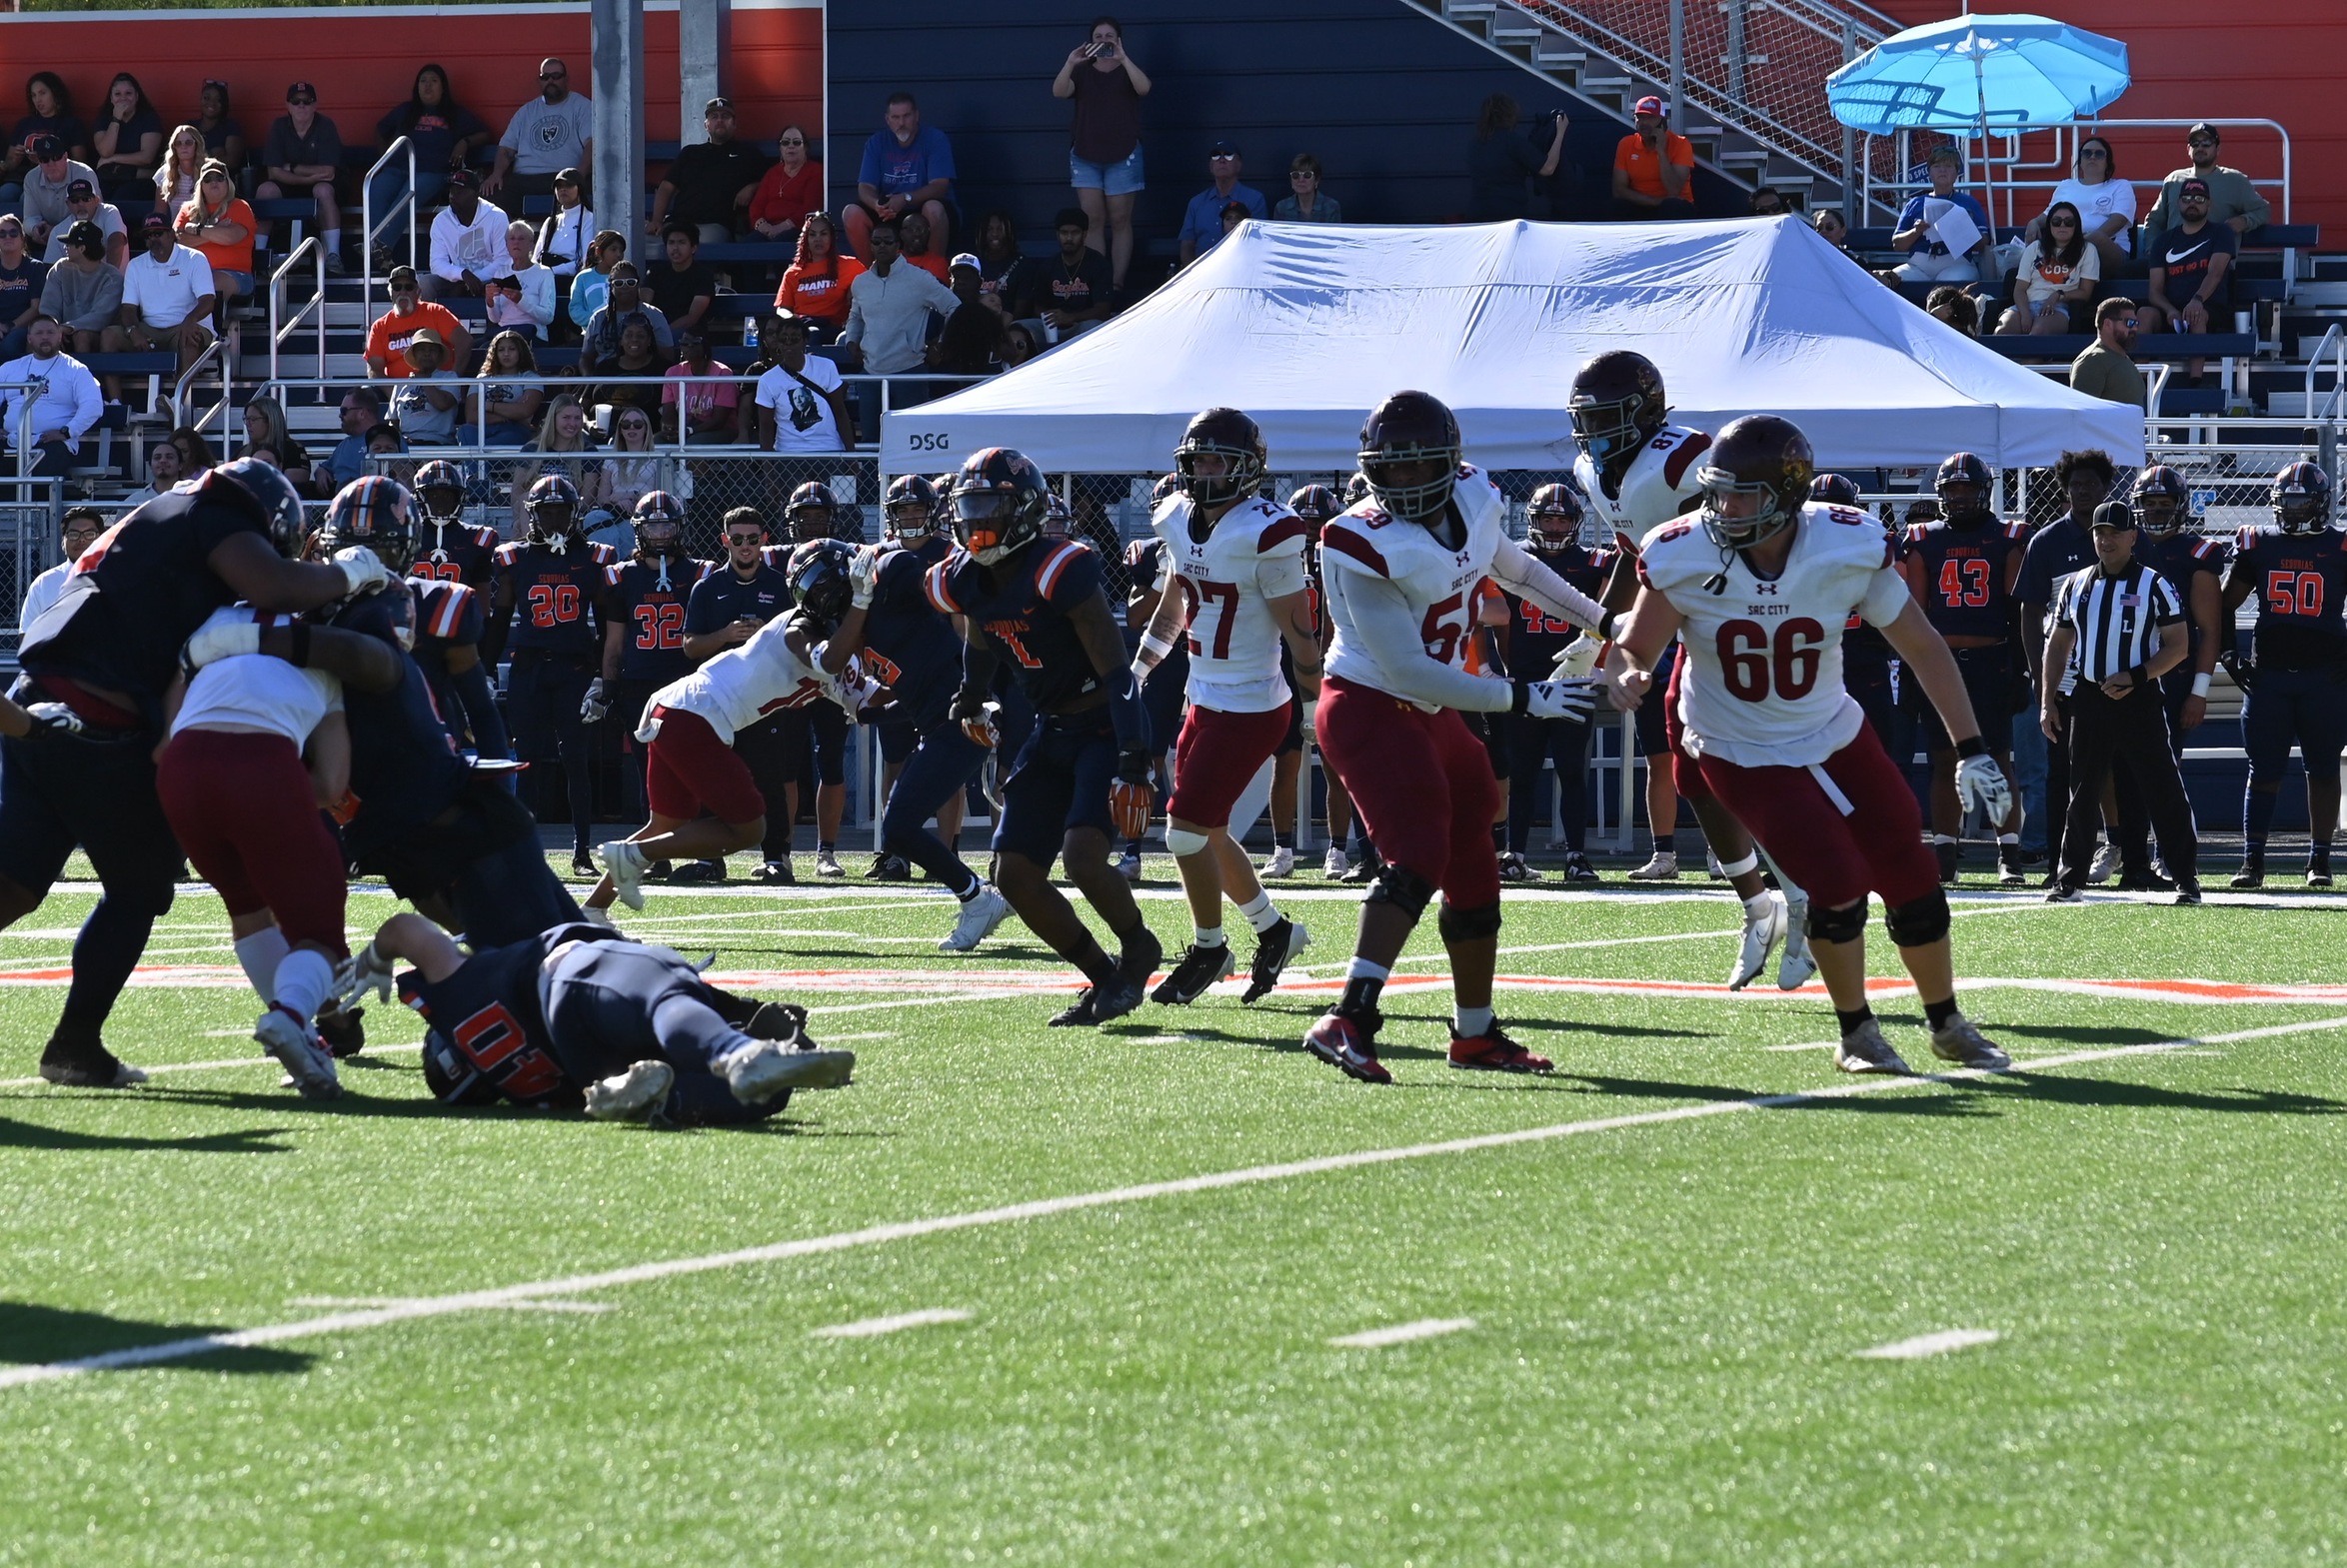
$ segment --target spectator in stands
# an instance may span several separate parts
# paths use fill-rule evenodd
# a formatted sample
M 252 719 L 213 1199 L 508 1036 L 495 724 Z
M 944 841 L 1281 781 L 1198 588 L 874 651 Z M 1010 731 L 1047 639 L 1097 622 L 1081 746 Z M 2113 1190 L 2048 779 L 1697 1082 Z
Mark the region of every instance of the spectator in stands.
M 947 286 L 928 273 L 900 263 L 898 224 L 885 220 L 873 225 L 869 235 L 872 263 L 850 286 L 850 317 L 839 342 L 869 374 L 892 376 L 919 369 L 924 363 L 930 315 L 948 316 L 960 303 Z
M 1553 176 L 1560 164 L 1568 120 L 1560 113 L 1555 116 L 1545 152 L 1535 148 L 1521 132 L 1520 110 L 1514 97 L 1494 92 L 1479 105 L 1475 135 L 1466 152 L 1469 221 L 1483 222 L 1525 218 L 1530 213 L 1527 179 Z
M 665 439 L 696 445 L 730 444 L 737 439 L 740 421 L 740 385 L 732 379 L 711 381 L 685 378 L 729 377 L 728 368 L 712 359 L 707 332 L 699 326 L 677 328 L 676 339 L 681 360 L 664 373 L 676 383 L 661 390 L 661 419 Z
M 613 265 L 609 274 L 607 299 L 588 321 L 583 337 L 581 367 L 582 374 L 594 374 L 600 362 L 619 352 L 622 327 L 630 316 L 643 316 L 660 352 L 673 351 L 673 332 L 664 314 L 644 297 L 635 264 L 623 261 Z
M 99 386 L 87 367 L 61 350 L 63 335 L 61 324 L 45 314 L 36 317 L 27 331 L 28 353 L 0 366 L 0 425 L 10 449 L 16 448 L 19 432 L 29 432 L 30 446 L 39 456 L 26 472 L 35 477 L 64 476 L 80 453 L 81 439 L 97 422 L 104 408 Z
M 775 310 L 783 315 L 817 323 L 834 333 L 845 327 L 849 315 L 851 287 L 865 267 L 854 257 L 837 254 L 835 229 L 828 215 L 813 209 L 806 214 L 798 237 L 796 259 L 786 270 L 774 301 Z
M 448 206 L 433 218 L 430 236 L 430 270 L 421 280 L 428 300 L 449 296 L 480 297 L 485 292 L 489 276 L 500 275 L 506 256 L 505 235 L 511 220 L 501 208 L 482 200 L 479 177 L 467 169 L 458 169 L 447 176 Z
M 273 123 L 261 155 L 264 177 L 254 194 L 262 203 L 307 195 L 317 203 L 317 229 L 329 274 L 343 275 L 341 216 L 336 184 L 344 147 L 334 120 L 317 112 L 318 96 L 313 84 L 297 80 L 286 92 L 287 113 Z
M 2081 327 L 2099 279 L 2099 254 L 2085 239 L 2079 210 L 2065 201 L 2052 206 L 2043 217 L 2043 237 L 2029 241 L 2021 254 L 2010 303 L 1996 331 L 2001 335 L 2052 335 L 2073 332 L 2073 318 Z
M 103 201 L 97 188 L 92 182 L 77 179 L 67 189 L 67 217 L 72 224 L 88 222 L 96 226 L 104 239 L 109 263 L 119 269 L 128 261 L 129 243 L 126 224 L 118 208 Z M 59 235 L 53 230 L 43 260 L 53 264 L 62 258 L 65 249 Z
M 754 193 L 747 213 L 751 230 L 761 238 L 780 243 L 794 243 L 805 215 L 825 207 L 824 168 L 810 158 L 810 141 L 802 125 L 785 125 L 779 138 L 780 161 L 768 166 Z
M 1849 230 L 1846 221 L 1838 210 L 1830 208 L 1820 208 L 1811 215 L 1811 223 L 1817 233 L 1837 250 L 1847 251 Z
M 953 218 L 951 204 L 956 170 L 950 142 L 943 132 L 923 126 L 915 95 L 900 90 L 888 100 L 885 128 L 868 139 L 860 167 L 857 201 L 843 211 L 843 229 L 851 252 L 862 260 L 871 261 L 870 235 L 878 221 L 892 221 L 917 210 L 928 219 L 934 241 L 942 249 L 951 245 Z
M 1292 158 L 1288 176 L 1290 192 L 1275 204 L 1271 215 L 1274 221 L 1296 223 L 1339 224 L 1344 221 L 1339 204 L 1321 191 L 1322 169 L 1317 157 L 1304 151 Z
M 1250 214 L 1244 204 L 1235 200 L 1225 204 L 1219 215 L 1222 235 L 1226 237 L 1249 218 Z
M 172 430 L 167 440 L 180 450 L 184 471 L 194 474 L 216 466 L 222 461 L 222 457 L 202 434 L 190 426 L 182 425 Z
M 370 432 L 381 423 L 383 406 L 380 394 L 372 388 L 360 387 L 344 391 L 339 406 L 339 419 L 343 437 L 330 454 L 318 477 L 322 487 L 336 490 L 358 478 L 366 471 L 364 461 Z
M 42 295 L 48 267 L 28 254 L 24 222 L 13 213 L 0 213 L 0 360 L 15 359 L 25 352 L 28 325 L 40 312 Z
M 1189 200 L 1178 236 L 1178 262 L 1185 266 L 1218 243 L 1225 229 L 1222 219 L 1223 208 L 1234 200 L 1245 207 L 1249 216 L 1267 220 L 1269 207 L 1260 193 L 1238 182 L 1244 164 L 1237 144 L 1224 139 L 1215 141 L 1208 151 L 1210 186 Z
M 34 164 L 27 174 L 22 191 L 22 211 L 31 244 L 46 251 L 57 229 L 74 223 L 68 194 L 76 184 L 96 190 L 96 174 L 87 165 L 66 157 L 62 141 L 50 134 L 35 138 L 32 149 Z
M 366 453 L 370 458 L 404 453 L 409 450 L 405 433 L 397 420 L 385 420 L 370 431 L 366 439 Z M 389 472 L 377 466 L 371 466 L 369 472 Z
M 525 503 L 529 488 L 540 478 L 553 474 L 569 479 L 580 492 L 582 518 L 599 503 L 603 489 L 601 460 L 579 456 L 596 450 L 598 444 L 578 395 L 565 391 L 550 398 L 535 440 L 521 450 L 525 453 L 547 455 L 538 461 L 517 466 L 511 484 L 512 522 L 506 531 L 509 537 L 523 538 L 527 530 Z
M 753 142 L 736 137 L 737 113 L 729 97 L 710 98 L 703 113 L 707 141 L 682 147 L 656 189 L 646 233 L 663 236 L 679 224 L 694 228 L 699 244 L 723 244 L 748 225 L 747 212 L 770 161 Z
M 115 352 L 175 352 L 183 375 L 215 340 L 210 325 L 216 301 L 210 265 L 200 254 L 179 243 L 169 219 L 159 212 L 149 214 L 141 226 L 146 248 L 125 266 L 119 332 L 106 347 Z
M 1657 96 L 1640 97 L 1633 109 L 1633 131 L 1617 143 L 1610 182 L 1616 217 L 1630 219 L 1676 219 L 1696 217 L 1693 195 L 1693 149 L 1687 137 L 1667 129 L 1665 105 Z
M 2206 219 L 2240 236 L 2265 225 L 2271 220 L 2271 205 L 2243 172 L 2216 163 L 2222 136 L 2212 124 L 2193 125 L 2187 136 L 2190 166 L 2170 172 L 2144 227 L 2155 243 L 2160 234 L 2185 222 L 2182 205 L 2185 182 L 2196 179 L 2204 184 L 2208 196 Z
M 201 133 L 191 124 L 182 124 L 171 132 L 154 173 L 153 184 L 154 200 L 158 210 L 174 214 L 195 198 L 197 183 L 205 157 Z
M 1034 359 L 1040 350 L 1033 332 L 1024 322 L 1012 321 L 1006 326 L 997 355 L 1006 371 Z
M 72 353 L 83 356 L 101 352 L 103 335 L 116 327 L 122 301 L 123 273 L 108 262 L 106 241 L 94 223 L 82 222 L 60 232 L 64 243 L 62 258 L 48 265 L 41 298 L 41 312 L 55 319 L 69 335 Z
M 1789 210 L 1782 193 L 1771 187 L 1762 186 L 1754 191 L 1749 200 L 1749 215 L 1757 217 L 1784 216 Z
M 672 222 L 664 238 L 665 260 L 647 269 L 642 290 L 670 324 L 672 336 L 687 327 L 701 327 L 714 302 L 718 281 L 713 269 L 698 260 L 702 232 L 688 222 Z
M 808 355 L 806 323 L 785 315 L 776 322 L 771 336 L 763 342 L 775 363 L 759 380 L 754 395 L 758 421 L 758 446 L 777 452 L 840 452 L 857 445 L 858 425 L 838 367 L 827 359 Z
M 2181 182 L 2178 204 L 2181 222 L 2157 235 L 2147 254 L 2150 287 L 2142 310 L 2169 332 L 2201 335 L 2209 331 L 2210 312 L 2226 289 L 2229 270 L 2237 251 L 2237 235 L 2230 226 L 2210 220 L 2211 192 L 2208 183 L 2194 176 Z M 2199 386 L 2206 361 L 2196 357 L 2187 362 L 2187 385 Z
M 404 135 L 413 146 L 415 170 L 415 209 L 422 213 L 441 201 L 454 171 L 469 168 L 475 153 L 490 142 L 492 133 L 482 118 L 456 101 L 445 67 L 429 62 L 417 70 L 409 100 L 386 114 L 378 123 L 378 133 L 385 147 Z M 369 191 L 373 219 L 380 224 L 407 193 L 408 173 L 406 158 L 395 158 L 376 175 Z M 381 244 L 396 244 L 407 236 L 406 223 L 396 221 L 381 232 Z
M 2080 217 L 2086 242 L 2097 252 L 2101 278 L 2118 278 L 2132 259 L 2137 199 L 2131 184 L 2116 178 L 2115 158 L 2109 143 L 2099 135 L 2088 135 L 2079 142 L 2071 175 L 2054 188 L 2044 212 L 2027 227 L 2024 238 L 2033 242 L 2043 238 L 2047 220 L 2056 204 L 2069 203 Z
M 1080 208 L 1066 208 L 1058 214 L 1055 225 L 1060 248 L 1055 256 L 1028 260 L 1013 279 L 1013 316 L 1044 324 L 1048 336 L 1069 337 L 1086 327 L 1108 319 L 1116 310 L 1107 259 L 1087 245 L 1088 215 Z
M 926 220 L 918 213 L 909 213 L 900 222 L 901 263 L 921 268 L 943 282 L 949 281 L 949 258 L 931 247 L 931 237 Z
M 523 447 L 533 438 L 547 394 L 529 339 L 519 331 L 500 331 L 490 341 L 473 386 L 466 392 L 459 441 L 496 447 Z
M 574 277 L 568 299 L 567 313 L 575 325 L 582 330 L 608 299 L 610 271 L 625 259 L 627 248 L 626 238 L 609 229 L 597 231 L 580 270 Z
M 541 62 L 539 73 L 540 97 L 518 108 L 500 142 L 493 170 L 482 188 L 485 196 L 510 198 L 518 208 L 526 196 L 551 194 L 555 177 L 565 168 L 586 168 L 592 164 L 593 134 L 592 105 L 587 98 L 570 90 L 567 63 L 551 56 Z
M 602 505 L 624 526 L 643 496 L 664 488 L 664 464 L 656 454 L 655 435 L 660 398 L 665 388 L 630 387 L 628 401 L 612 400 L 612 431 L 603 466 L 604 490 Z M 641 400 L 647 392 L 653 400 L 649 406 Z
M 973 253 L 978 261 L 981 301 L 1001 314 L 1009 314 L 1009 302 L 1006 293 L 1012 277 L 1023 259 L 1014 221 L 1008 213 L 999 210 L 988 213 L 981 223 L 977 247 Z
M 302 495 L 319 499 L 331 499 L 331 495 L 317 497 L 312 460 L 304 448 L 291 434 L 282 406 L 273 395 L 255 395 L 246 404 L 242 415 L 246 439 L 246 456 L 265 446 L 276 453 L 279 467 Z
M 1933 289 L 1927 298 L 1926 309 L 1928 314 L 1970 337 L 1979 336 L 1980 312 L 1974 298 L 1964 289 L 1951 285 L 1942 285 Z
M 1086 42 L 1071 52 L 1051 85 L 1055 98 L 1074 100 L 1070 179 L 1089 222 L 1090 244 L 1109 261 L 1114 288 L 1123 289 L 1129 271 L 1133 247 L 1132 215 L 1135 198 L 1146 186 L 1141 131 L 1141 99 L 1152 91 L 1152 81 L 1127 52 L 1118 20 L 1105 16 L 1095 21 Z
M 543 341 L 555 318 L 557 285 L 553 272 L 532 259 L 538 233 L 527 222 L 517 219 L 508 223 L 505 236 L 506 258 L 504 265 L 495 270 L 484 293 L 485 311 L 491 327 L 517 333 L 528 339 Z
M 206 79 L 200 90 L 200 113 L 193 122 L 203 139 L 205 155 L 222 163 L 235 174 L 245 167 L 247 155 L 246 137 L 240 122 L 230 115 L 230 86 L 222 79 Z
M 536 252 L 539 262 L 558 278 L 571 278 L 589 265 L 589 249 L 598 233 L 596 216 L 586 204 L 584 178 L 580 170 L 568 168 L 557 173 L 554 188 L 555 211 L 542 228 Z
M 447 367 L 447 346 L 439 332 L 430 327 L 418 327 L 409 337 L 404 349 L 410 372 L 392 392 L 391 414 L 409 445 L 453 443 L 466 391 L 456 373 Z
M 224 302 L 252 296 L 255 288 L 254 245 L 257 221 L 249 204 L 239 197 L 228 169 L 216 160 L 207 160 L 201 165 L 196 196 L 176 210 L 179 240 L 202 255 L 212 268 L 215 294 Z
M 1893 270 L 1902 282 L 1972 281 L 1979 277 L 1978 257 L 1988 250 L 1992 233 L 1987 214 L 1975 197 L 1954 189 L 1961 162 L 1957 148 L 1944 143 L 1931 151 L 1926 163 L 1932 190 L 1912 197 L 1901 210 L 1891 242 L 1892 248 L 1909 253 L 1910 259 Z M 1951 251 L 1928 215 L 1931 202 L 1951 204 L 1962 212 L 1978 235 L 1960 253 Z
M 107 528 L 104 516 L 97 507 L 82 505 L 66 509 L 61 522 L 61 559 L 59 564 L 40 573 L 26 589 L 17 618 L 18 628 L 29 627 L 62 593 L 73 565 Z
M 472 345 L 469 332 L 447 308 L 423 299 L 415 270 L 404 266 L 393 269 L 388 281 L 392 307 L 371 325 L 364 356 L 372 374 L 378 378 L 405 379 L 411 372 L 405 350 L 416 330 L 433 330 L 444 352 L 444 360 L 460 366 L 469 360 Z
M 23 179 L 41 159 L 32 144 L 47 134 L 57 137 L 64 155 L 87 165 L 90 155 L 88 127 L 71 111 L 70 93 L 57 73 L 43 70 L 32 74 L 26 85 L 27 115 L 17 121 L 12 131 L 0 189 L 0 210 L 18 211 Z
M 2136 302 L 2115 296 L 2102 302 L 2095 310 L 2097 341 L 2073 360 L 2068 383 L 2073 390 L 2095 398 L 2147 408 L 2147 381 L 2130 356 L 2140 324 Z
M 593 370 L 602 375 L 629 378 L 661 378 L 671 361 L 654 334 L 650 318 L 643 310 L 619 317 L 615 351 L 599 356 Z M 662 386 L 613 382 L 596 385 L 588 399 L 591 404 L 611 407 L 616 431 L 619 414 L 629 409 L 641 410 L 649 424 L 657 419 L 663 391 Z
M 154 443 L 147 451 L 148 466 L 148 484 L 124 497 L 125 506 L 135 506 L 152 499 L 173 487 L 183 478 L 183 462 L 179 448 L 166 440 Z
M 147 198 L 162 151 L 166 131 L 160 116 L 151 106 L 136 76 L 118 72 L 110 84 L 107 109 L 92 130 L 93 167 L 97 170 L 103 191 L 114 200 Z
M 976 256 L 966 253 L 953 258 L 948 285 L 962 302 L 950 315 L 937 341 L 930 346 L 929 359 L 932 368 L 953 375 L 988 375 L 997 370 L 999 349 L 1006 318 L 982 297 L 980 272 Z M 1106 261 L 1093 252 L 1095 261 Z

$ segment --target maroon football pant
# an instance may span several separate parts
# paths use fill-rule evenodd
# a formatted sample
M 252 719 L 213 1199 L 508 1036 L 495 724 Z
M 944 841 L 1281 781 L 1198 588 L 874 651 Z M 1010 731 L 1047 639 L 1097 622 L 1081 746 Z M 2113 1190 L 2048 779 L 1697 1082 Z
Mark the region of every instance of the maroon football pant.
M 1709 755 L 1698 760 L 1702 777 L 1718 799 L 1750 830 L 1784 874 L 1805 890 L 1814 908 L 1839 907 L 1875 891 L 1893 908 L 1930 894 L 1938 886 L 1936 858 L 1921 839 L 1921 816 L 1912 791 L 1869 726 L 1861 726 L 1855 738 L 1814 769 L 1780 766 L 1746 768 Z
M 1488 751 L 1454 710 L 1426 713 L 1383 692 L 1330 677 L 1324 680 L 1315 712 L 1320 753 L 1337 775 L 1382 858 L 1436 885 L 1453 908 L 1476 908 L 1496 902 L 1500 893 L 1491 830 L 1499 799 Z
M 267 908 L 289 942 L 316 944 L 339 956 L 345 955 L 346 876 L 339 847 L 314 798 L 310 777 L 294 744 L 281 736 L 200 730 L 184 731 L 169 742 L 156 769 L 158 793 L 175 834 L 197 872 L 218 891 L 232 917 Z

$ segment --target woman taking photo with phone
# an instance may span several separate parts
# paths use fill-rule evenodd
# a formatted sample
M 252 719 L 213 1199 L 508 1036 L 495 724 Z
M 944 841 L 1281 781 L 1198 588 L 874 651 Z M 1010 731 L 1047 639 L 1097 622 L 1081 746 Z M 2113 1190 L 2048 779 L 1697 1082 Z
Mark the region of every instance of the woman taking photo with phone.
M 1113 286 L 1121 292 L 1125 286 L 1133 248 L 1132 214 L 1135 196 L 1145 187 L 1143 154 L 1140 139 L 1140 100 L 1152 90 L 1151 80 L 1125 50 L 1121 26 L 1115 18 L 1104 16 L 1096 20 L 1085 43 L 1072 50 L 1052 85 L 1055 98 L 1075 100 L 1071 171 L 1078 202 L 1091 221 L 1087 244 L 1110 259 Z

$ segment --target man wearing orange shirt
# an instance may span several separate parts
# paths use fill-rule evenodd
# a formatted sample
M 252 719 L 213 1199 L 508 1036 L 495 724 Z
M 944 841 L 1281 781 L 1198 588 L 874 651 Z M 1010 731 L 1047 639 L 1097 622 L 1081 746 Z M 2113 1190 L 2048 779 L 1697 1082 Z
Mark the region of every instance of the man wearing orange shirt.
M 1691 218 L 1697 215 L 1692 199 L 1693 150 L 1687 138 L 1667 130 L 1664 105 L 1656 95 L 1638 99 L 1633 112 L 1634 131 L 1620 140 L 1616 149 L 1612 179 L 1612 192 L 1617 217 L 1638 220 Z
M 429 328 L 438 334 L 448 351 L 444 365 L 460 373 L 469 360 L 471 341 L 469 332 L 446 307 L 423 301 L 415 270 L 401 265 L 388 275 L 392 309 L 371 324 L 364 356 L 372 375 L 379 378 L 404 379 L 413 374 L 404 352 L 418 330 Z

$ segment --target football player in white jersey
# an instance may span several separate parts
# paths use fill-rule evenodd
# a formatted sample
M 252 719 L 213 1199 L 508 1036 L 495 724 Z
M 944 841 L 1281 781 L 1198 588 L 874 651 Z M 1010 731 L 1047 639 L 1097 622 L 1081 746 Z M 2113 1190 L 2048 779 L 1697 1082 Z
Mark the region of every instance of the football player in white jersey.
M 1617 552 L 1613 573 L 1600 596 L 1609 609 L 1623 612 L 1635 598 L 1638 543 L 1656 528 L 1693 509 L 1701 497 L 1697 468 L 1713 439 L 1701 431 L 1668 423 L 1665 390 L 1659 371 L 1643 355 L 1617 349 L 1593 357 L 1577 373 L 1567 402 L 1578 454 L 1574 471 L 1589 502 L 1612 529 Z M 1656 852 L 1648 863 L 1629 873 L 1632 880 L 1672 880 L 1678 874 L 1675 851 L 1666 847 L 1681 796 L 1691 803 L 1714 856 L 1743 905 L 1743 939 L 1727 985 L 1740 990 L 1763 970 L 1773 947 L 1782 942 L 1777 984 L 1794 990 L 1816 971 L 1804 934 L 1808 907 L 1803 890 L 1778 868 L 1781 892 L 1768 888 L 1753 837 L 1714 797 L 1678 745 L 1676 704 L 1668 701 L 1639 709 L 1638 738 L 1648 760 L 1647 803 Z M 1669 682 L 1679 680 L 1674 657 Z
M 1257 496 L 1268 457 L 1255 421 L 1236 409 L 1209 408 L 1191 420 L 1174 456 L 1178 487 L 1153 514 L 1166 584 L 1131 668 L 1137 685 L 1172 651 L 1174 637 L 1187 637 L 1187 709 L 1175 747 L 1174 784 L 1167 805 L 1167 836 L 1193 918 L 1193 940 L 1152 999 L 1163 1004 L 1187 1004 L 1235 968 L 1220 916 L 1225 890 L 1254 930 L 1257 944 L 1243 1001 L 1250 1002 L 1271 990 L 1285 964 L 1309 942 L 1304 926 L 1282 915 L 1227 828 L 1232 806 L 1285 739 L 1294 702 L 1280 664 L 1283 641 L 1306 697 L 1317 695 L 1320 653 L 1302 558 L 1308 527 L 1286 508 Z
M 1949 937 L 1949 910 L 1911 788 L 1842 685 L 1840 643 L 1851 612 L 1880 628 L 1954 737 L 1960 793 L 2000 820 L 2010 791 L 1982 737 L 1957 664 L 1910 594 L 1880 525 L 1863 511 L 1809 503 L 1814 457 L 1802 432 L 1780 417 L 1754 414 L 1722 429 L 1699 474 L 1706 498 L 1699 517 L 1671 522 L 1649 534 L 1641 546 L 1640 591 L 1618 645 L 1628 691 L 1650 686 L 1653 666 L 1674 636 L 1681 637 L 1683 675 L 1675 689 L 1684 749 L 1713 792 L 1811 892 L 1808 932 L 1842 1029 L 1834 1064 L 1848 1072 L 1907 1072 L 1866 1003 L 1863 932 L 1869 890 L 1883 896 L 1889 933 L 1925 1007 L 1934 1054 L 1964 1067 L 1998 1070 L 2011 1063 L 1956 1007 Z
M 1586 718 L 1599 694 L 1591 681 L 1509 681 L 1470 675 L 1461 667 L 1484 580 L 1602 637 L 1614 619 L 1503 534 L 1504 502 L 1482 472 L 1461 462 L 1459 428 L 1447 407 L 1426 393 L 1405 390 L 1385 399 L 1362 426 L 1360 460 L 1370 497 L 1324 525 L 1320 553 L 1322 584 L 1333 631 L 1315 717 L 1321 755 L 1344 784 L 1385 861 L 1366 897 L 1341 999 L 1305 1036 L 1306 1049 L 1360 1081 L 1391 1082 L 1375 1050 L 1378 996 L 1401 947 L 1438 888 L 1443 894 L 1438 926 L 1452 965 L 1454 1004 L 1448 1060 L 1453 1068 L 1545 1072 L 1552 1064 L 1511 1041 L 1499 1027 L 1490 1004 L 1501 910 L 1490 828 L 1499 800 L 1487 751 L 1461 719 L 1462 712 L 1525 713 L 1541 719 Z

